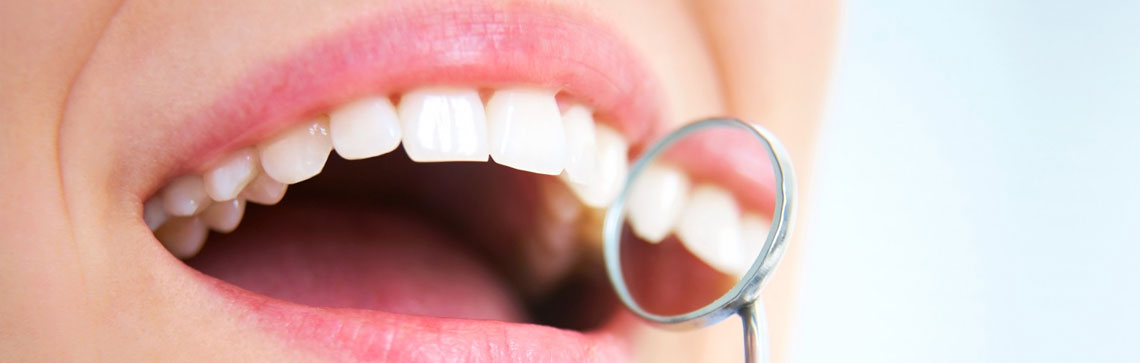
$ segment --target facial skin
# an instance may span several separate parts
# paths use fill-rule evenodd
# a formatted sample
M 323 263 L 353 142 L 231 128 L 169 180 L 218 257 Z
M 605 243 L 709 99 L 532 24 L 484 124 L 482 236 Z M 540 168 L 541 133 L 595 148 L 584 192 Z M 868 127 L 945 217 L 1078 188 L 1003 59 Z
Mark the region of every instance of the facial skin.
M 179 269 L 151 263 L 164 251 L 152 237 L 148 240 L 137 217 L 141 195 L 123 198 L 162 180 L 108 183 L 116 174 L 132 174 L 133 165 L 117 165 L 116 140 L 144 139 L 180 121 L 168 116 L 212 103 L 264 64 L 289 55 L 363 17 L 394 7 L 393 2 L 359 0 L 182 2 L 14 1 L 0 3 L 0 176 L 0 292 L 0 358 L 16 361 L 43 360 L 239 360 L 280 361 L 313 359 L 264 334 L 223 320 Z M 704 117 L 726 115 L 762 124 L 780 137 L 797 163 L 801 185 L 810 185 L 811 152 L 830 59 L 837 7 L 835 1 L 591 1 L 549 0 L 536 2 L 589 16 L 623 39 L 644 64 L 661 98 L 660 121 L 666 129 Z M 637 352 L 648 361 L 704 359 L 730 361 L 740 356 L 738 324 L 724 324 L 704 331 L 684 333 L 638 330 Z M 766 291 L 775 358 L 779 361 L 794 305 L 790 300 L 797 257 L 795 242 L 782 267 Z M 147 165 L 176 170 L 163 159 Z M 140 179 L 159 175 L 138 173 Z

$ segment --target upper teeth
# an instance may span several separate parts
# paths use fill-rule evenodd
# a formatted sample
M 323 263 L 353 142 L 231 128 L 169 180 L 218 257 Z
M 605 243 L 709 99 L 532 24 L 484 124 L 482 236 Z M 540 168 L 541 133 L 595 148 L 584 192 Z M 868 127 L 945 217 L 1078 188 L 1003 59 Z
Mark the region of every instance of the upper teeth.
M 176 179 L 144 205 L 144 219 L 160 240 L 179 257 L 191 257 L 201 246 L 208 228 L 221 232 L 232 231 L 240 221 L 246 200 L 261 204 L 274 204 L 281 200 L 288 184 L 298 183 L 320 173 L 333 149 L 345 159 L 359 159 L 382 155 L 395 149 L 401 142 L 410 159 L 418 162 L 485 161 L 490 157 L 502 165 L 536 173 L 555 175 L 564 173 L 576 194 L 588 205 L 602 207 L 612 202 L 624 181 L 628 164 L 628 143 L 621 134 L 604 125 L 596 125 L 589 109 L 580 105 L 570 105 L 564 113 L 560 113 L 555 91 L 529 88 L 509 88 L 493 92 L 485 105 L 476 89 L 431 87 L 414 90 L 401 95 L 399 104 L 394 106 L 388 97 L 373 96 L 365 97 L 291 127 L 255 146 L 238 150 L 223 158 L 212 168 L 201 175 L 188 175 Z

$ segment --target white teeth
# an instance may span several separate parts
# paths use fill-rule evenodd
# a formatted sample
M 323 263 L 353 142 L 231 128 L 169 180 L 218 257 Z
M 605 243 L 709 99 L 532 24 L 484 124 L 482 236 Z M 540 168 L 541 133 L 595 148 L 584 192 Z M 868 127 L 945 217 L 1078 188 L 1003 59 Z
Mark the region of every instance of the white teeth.
M 257 175 L 248 185 L 245 190 L 241 193 L 240 198 L 256 203 L 264 205 L 273 205 L 278 203 L 283 197 L 287 189 L 287 185 L 277 181 L 262 172 Z
M 164 203 L 161 196 L 155 195 L 144 203 L 143 214 L 143 219 L 148 228 L 153 231 L 163 224 L 169 217 L 169 216 L 164 209 Z
M 223 201 L 235 198 L 241 191 L 254 177 L 259 170 L 257 151 L 253 148 L 244 148 L 227 157 L 223 162 L 208 172 L 203 176 L 207 193 L 214 201 Z
M 651 243 L 658 243 L 669 234 L 682 210 L 689 187 L 689 180 L 681 171 L 673 167 L 662 165 L 652 164 L 642 171 L 635 182 L 630 192 L 628 209 L 630 225 L 636 234 Z
M 536 89 L 516 88 L 496 91 L 487 102 L 486 110 L 488 142 L 491 158 L 500 164 L 522 170 L 540 174 L 557 175 L 563 171 L 566 160 L 566 139 L 560 114 L 554 92 Z
M 489 155 L 488 150 L 484 105 L 475 89 L 429 88 L 412 91 L 402 96 L 398 109 L 403 137 L 404 147 L 410 159 L 417 162 L 467 161 L 487 161 Z
M 731 273 L 737 269 L 740 250 L 740 212 L 733 196 L 727 191 L 719 187 L 702 185 L 693 189 L 678 221 L 677 234 L 690 252 L 711 266 L 723 272 Z
M 567 158 L 565 168 L 566 177 L 570 182 L 580 184 L 589 184 L 595 176 L 596 152 L 595 129 L 594 120 L 590 110 L 580 105 L 573 105 L 562 116 L 566 139 L 566 152 Z
M 771 219 L 754 214 L 746 213 L 741 218 L 740 226 L 741 232 L 740 242 L 741 246 L 738 260 L 734 271 L 739 275 L 743 275 L 751 266 L 755 259 L 761 251 L 769 233 Z
M 235 199 L 233 200 L 224 201 L 214 203 L 203 212 L 201 216 L 202 221 L 211 229 L 218 232 L 227 233 L 231 232 L 237 227 L 241 220 L 244 213 L 245 201 L 241 199 Z
M 329 122 L 332 144 L 339 155 L 344 159 L 353 160 L 374 157 L 392 151 L 399 145 L 401 133 L 398 117 L 395 108 L 387 98 L 375 96 L 362 99 L 342 107 L 330 113 Z
M 326 121 L 322 116 L 296 126 L 284 132 L 260 146 L 260 157 L 263 170 L 272 178 L 282 183 L 289 184 L 297 183 L 317 175 L 323 168 L 332 149 L 332 145 Z
M 172 216 L 189 216 L 197 213 L 204 209 L 212 201 L 206 192 L 203 180 L 200 175 L 185 175 L 174 180 L 164 189 L 162 198 L 166 212 Z
M 619 133 L 603 125 L 596 125 L 596 160 L 595 177 L 588 184 L 569 183 L 571 188 L 585 204 L 597 208 L 608 206 L 617 196 L 625 180 L 628 170 L 627 160 L 628 144 Z
M 170 219 L 155 231 L 155 235 L 160 242 L 176 257 L 183 259 L 196 255 L 203 245 L 208 234 L 208 227 L 197 217 L 180 217 Z

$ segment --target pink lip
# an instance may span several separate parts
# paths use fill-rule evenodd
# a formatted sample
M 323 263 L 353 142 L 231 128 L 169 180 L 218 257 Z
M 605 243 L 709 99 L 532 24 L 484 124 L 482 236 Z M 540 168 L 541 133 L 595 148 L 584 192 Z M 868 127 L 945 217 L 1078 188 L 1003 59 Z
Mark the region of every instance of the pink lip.
M 490 87 L 505 85 L 530 85 L 562 90 L 568 95 L 595 108 L 597 120 L 615 126 L 634 144 L 646 137 L 659 122 L 659 89 L 639 58 L 617 36 L 586 14 L 551 4 L 460 2 L 407 5 L 366 17 L 280 61 L 257 69 L 249 78 L 187 125 L 188 131 L 210 130 L 205 137 L 198 138 L 185 155 L 195 155 L 179 163 L 201 167 L 227 152 L 262 139 L 295 121 L 367 94 L 390 94 L 425 85 L 448 85 Z
M 256 142 L 298 120 L 363 95 L 393 93 L 424 85 L 496 86 L 517 84 L 561 89 L 571 97 L 594 107 L 598 120 L 614 126 L 634 143 L 647 137 L 659 123 L 657 85 L 629 48 L 603 25 L 585 15 L 549 4 L 475 2 L 406 5 L 367 17 L 276 62 L 260 67 L 235 89 L 170 136 L 195 135 L 176 164 L 200 168 L 225 153 Z M 241 320 L 280 338 L 289 346 L 298 346 L 333 358 L 346 357 L 357 360 L 418 361 L 457 357 L 483 361 L 529 360 L 534 358 L 576 361 L 623 361 L 628 355 L 613 326 L 599 332 L 582 333 L 535 325 L 411 316 L 364 310 L 318 308 L 290 303 L 250 292 L 194 271 L 223 300 L 232 302 Z

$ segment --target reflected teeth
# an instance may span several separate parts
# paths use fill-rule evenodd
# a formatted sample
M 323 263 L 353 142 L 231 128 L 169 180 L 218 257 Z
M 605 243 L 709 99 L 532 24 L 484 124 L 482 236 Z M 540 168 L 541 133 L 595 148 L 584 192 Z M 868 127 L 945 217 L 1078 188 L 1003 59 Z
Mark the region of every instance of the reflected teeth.
M 631 190 L 628 203 L 629 221 L 633 231 L 648 242 L 657 243 L 664 239 L 670 232 L 683 209 L 687 193 L 690 187 L 688 178 L 679 170 L 673 167 L 663 165 L 653 164 L 641 172 Z
M 741 214 L 734 198 L 729 192 L 716 186 L 700 185 L 691 191 L 686 205 L 679 219 L 676 231 L 683 245 L 696 256 L 720 271 L 731 273 L 736 271 L 740 252 Z
M 771 220 L 758 215 L 747 213 L 741 219 L 740 225 L 741 231 L 740 236 L 740 258 L 736 258 L 733 271 L 738 275 L 743 275 L 751 266 L 754 261 L 755 257 L 759 255 L 767 238 L 769 232 Z
M 628 142 L 616 131 L 603 125 L 596 125 L 591 109 L 573 103 L 561 114 L 556 91 L 522 87 L 502 89 L 491 94 L 485 106 L 478 91 L 473 88 L 429 87 L 401 94 L 399 105 L 394 105 L 386 95 L 365 97 L 289 128 L 255 146 L 234 152 L 200 175 L 178 177 L 145 204 L 143 218 L 147 225 L 175 255 L 185 259 L 195 254 L 210 229 L 225 233 L 234 230 L 241 221 L 246 202 L 271 205 L 281 201 L 289 185 L 306 180 L 320 173 L 333 149 L 344 159 L 363 159 L 391 152 L 402 143 L 409 158 L 416 162 L 485 161 L 492 158 L 501 165 L 540 174 L 561 175 L 583 204 L 598 208 L 606 207 L 617 196 L 628 170 Z M 659 235 L 672 224 L 658 210 L 634 217 L 649 234 Z
M 387 98 L 381 97 L 368 97 L 342 107 L 330 113 L 330 128 L 332 144 L 339 155 L 344 159 L 353 160 L 375 157 L 394 150 L 400 144 L 401 132 L 399 122 L 395 108 Z
M 596 149 L 595 165 L 593 178 L 584 183 L 569 183 L 571 188 L 585 204 L 597 208 L 601 208 L 610 204 L 617 196 L 627 175 L 628 169 L 628 143 L 619 133 L 603 125 L 595 125 Z
M 257 174 L 259 170 L 257 151 L 253 148 L 245 148 L 234 153 L 217 166 L 204 174 L 203 178 L 205 183 L 207 194 L 215 201 L 222 201 L 234 199 Z
M 488 151 L 485 114 L 484 107 L 477 91 L 473 89 L 428 88 L 409 92 L 402 97 L 398 110 L 402 131 L 404 146 L 409 158 L 417 162 L 472 161 L 487 161 L 489 155 Z
M 490 149 L 490 155 L 497 163 L 518 169 L 535 173 L 553 175 L 562 174 L 566 161 L 566 137 L 554 92 L 534 89 L 507 89 L 494 92 L 486 106 L 488 134 L 488 142 Z
M 322 116 L 296 126 L 284 132 L 260 146 L 260 157 L 263 170 L 272 178 L 284 184 L 293 184 L 310 178 L 318 174 L 323 168 L 332 149 L 332 143 L 330 138 L 326 121 Z

